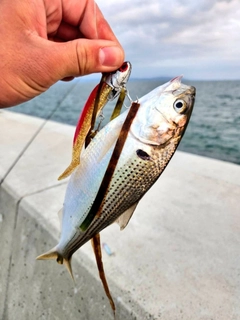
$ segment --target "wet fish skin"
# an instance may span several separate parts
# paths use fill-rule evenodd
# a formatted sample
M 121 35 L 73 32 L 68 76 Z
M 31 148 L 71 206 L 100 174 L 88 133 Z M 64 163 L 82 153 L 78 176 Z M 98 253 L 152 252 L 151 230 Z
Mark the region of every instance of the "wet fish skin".
M 99 132 L 82 155 L 80 164 L 72 174 L 66 192 L 63 210 L 61 238 L 57 246 L 45 254 L 41 255 L 37 259 L 57 259 L 58 262 L 66 265 L 71 274 L 71 258 L 74 252 L 95 235 L 117 219 L 122 229 L 126 226 L 139 201 L 159 177 L 167 165 L 174 153 L 184 133 L 192 111 L 195 95 L 195 88 L 181 83 L 181 77 L 178 77 L 158 88 L 138 100 L 140 107 L 131 127 L 116 168 L 107 193 L 104 198 L 98 214 L 85 232 L 80 229 L 81 224 L 85 220 L 94 200 L 102 180 L 122 125 L 126 117 L 127 111 L 112 121 Z

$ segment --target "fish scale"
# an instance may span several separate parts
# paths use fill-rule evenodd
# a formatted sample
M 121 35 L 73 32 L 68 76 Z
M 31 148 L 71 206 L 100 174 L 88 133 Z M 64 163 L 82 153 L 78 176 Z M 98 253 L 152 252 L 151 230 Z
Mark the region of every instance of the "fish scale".
M 139 201 L 140 199 L 153 184 L 162 172 L 173 154 L 176 147 L 176 143 L 171 143 L 163 150 L 162 148 L 156 147 L 152 150 L 153 157 L 158 160 L 155 162 L 147 160 L 142 160 L 137 156 L 135 151 L 130 157 L 132 159 L 123 164 L 120 162 L 116 169 L 114 176 L 110 184 L 108 193 L 104 200 L 100 209 L 101 214 L 100 217 L 96 217 L 94 221 L 86 232 L 79 235 L 78 241 L 78 245 L 81 246 L 89 240 L 95 232 L 99 232 L 104 229 L 107 225 L 112 223 L 124 212 L 135 203 Z M 123 149 L 123 153 L 127 152 L 132 144 L 131 138 L 128 137 L 128 145 Z M 138 143 L 136 147 L 143 147 L 143 143 Z

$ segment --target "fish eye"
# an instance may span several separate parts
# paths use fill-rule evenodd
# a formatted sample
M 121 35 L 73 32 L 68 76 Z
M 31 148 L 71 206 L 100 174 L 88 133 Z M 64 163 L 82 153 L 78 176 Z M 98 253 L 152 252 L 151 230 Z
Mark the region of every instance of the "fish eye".
M 187 105 L 185 101 L 181 99 L 177 99 L 174 103 L 173 108 L 174 106 L 174 110 L 178 113 L 184 113 L 184 112 L 186 109 Z

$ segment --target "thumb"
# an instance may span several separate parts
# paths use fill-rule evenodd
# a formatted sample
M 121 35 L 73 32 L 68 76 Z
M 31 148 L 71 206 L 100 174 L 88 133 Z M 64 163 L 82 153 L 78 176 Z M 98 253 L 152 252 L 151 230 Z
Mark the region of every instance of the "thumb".
M 51 46 L 47 52 L 48 57 L 47 59 L 52 75 L 55 74 L 57 80 L 67 77 L 73 77 L 86 75 L 91 73 L 102 72 L 109 72 L 115 70 L 121 66 L 124 60 L 124 52 L 121 46 L 116 42 L 105 40 L 99 40 L 80 39 L 62 43 L 56 43 L 52 42 Z

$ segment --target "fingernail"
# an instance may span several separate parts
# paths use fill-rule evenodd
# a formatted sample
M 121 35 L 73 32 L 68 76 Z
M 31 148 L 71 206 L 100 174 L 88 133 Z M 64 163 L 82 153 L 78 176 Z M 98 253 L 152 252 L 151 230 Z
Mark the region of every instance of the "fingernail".
M 114 47 L 105 47 L 100 49 L 99 52 L 99 62 L 104 66 L 118 66 L 119 59 L 119 55 L 120 57 L 122 56 L 122 52 L 120 48 L 116 46 Z

